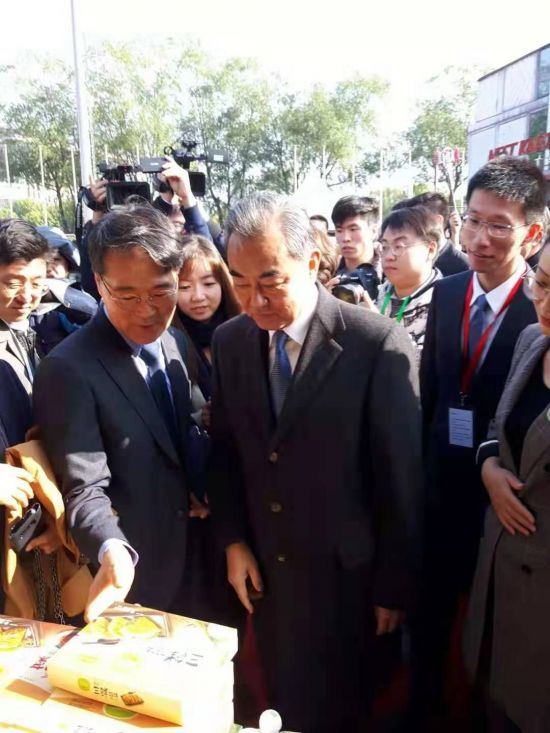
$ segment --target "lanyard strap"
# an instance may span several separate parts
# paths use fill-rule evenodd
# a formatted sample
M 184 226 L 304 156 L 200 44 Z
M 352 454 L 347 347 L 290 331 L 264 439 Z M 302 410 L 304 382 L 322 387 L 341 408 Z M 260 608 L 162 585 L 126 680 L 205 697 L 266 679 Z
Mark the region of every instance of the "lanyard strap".
M 404 299 L 402 304 L 395 318 L 396 322 L 399 323 L 402 321 L 406 307 L 407 307 L 411 299 L 410 295 Z M 389 292 L 387 294 L 382 305 L 381 314 L 384 315 L 391 300 L 391 298 L 394 293 L 394 288 Z
M 483 353 L 488 341 L 490 335 L 499 317 L 504 313 L 511 303 L 521 286 L 524 278 L 524 274 L 522 274 L 511 290 L 502 306 L 493 320 L 485 329 L 480 338 L 470 359 L 468 354 L 469 348 L 471 301 L 473 290 L 473 276 L 470 280 L 466 295 L 464 308 L 463 323 L 463 360 L 461 384 L 461 397 L 468 395 L 473 377 L 478 367 Z

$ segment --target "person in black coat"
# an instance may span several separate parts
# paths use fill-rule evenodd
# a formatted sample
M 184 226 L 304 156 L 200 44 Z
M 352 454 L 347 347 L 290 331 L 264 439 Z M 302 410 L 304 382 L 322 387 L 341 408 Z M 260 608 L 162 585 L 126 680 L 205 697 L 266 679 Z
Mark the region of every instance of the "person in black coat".
M 526 242 L 538 240 L 542 235 L 541 218 L 544 207 L 544 180 L 539 170 L 527 161 L 516 158 L 492 160 L 470 179 L 467 194 L 467 208 L 461 234 L 473 271 L 445 278 L 435 285 L 428 321 L 420 373 L 428 505 L 426 567 L 426 591 L 415 638 L 417 669 L 417 703 L 446 712 L 444 698 L 445 666 L 453 623 L 472 582 L 486 499 L 475 463 L 476 447 L 484 440 L 489 422 L 493 417 L 506 380 L 516 342 L 521 331 L 537 318 L 533 307 L 521 288 L 526 269 L 520 250 Z
M 104 305 L 90 322 L 56 347 L 40 364 L 34 384 L 34 412 L 44 446 L 66 505 L 68 526 L 81 550 L 98 569 L 88 600 L 88 617 L 96 617 L 107 605 L 129 593 L 130 601 L 185 614 L 182 580 L 184 570 L 189 501 L 185 467 L 187 427 L 190 413 L 190 387 L 185 364 L 185 339 L 169 327 L 177 302 L 177 278 L 181 263 L 181 245 L 167 219 L 148 205 L 119 207 L 103 218 L 94 229 L 90 243 L 91 262 Z
M 372 687 L 374 637 L 398 629 L 416 586 L 421 494 L 420 419 L 414 349 L 402 326 L 360 307 L 339 301 L 315 282 L 320 258 L 306 213 L 278 194 L 264 192 L 248 196 L 231 211 L 227 223 L 228 262 L 238 298 L 245 313 L 218 327 L 213 340 L 212 459 L 209 495 L 218 541 L 226 551 L 228 580 L 252 618 L 270 705 L 280 712 L 286 728 L 307 733 L 365 730 Z

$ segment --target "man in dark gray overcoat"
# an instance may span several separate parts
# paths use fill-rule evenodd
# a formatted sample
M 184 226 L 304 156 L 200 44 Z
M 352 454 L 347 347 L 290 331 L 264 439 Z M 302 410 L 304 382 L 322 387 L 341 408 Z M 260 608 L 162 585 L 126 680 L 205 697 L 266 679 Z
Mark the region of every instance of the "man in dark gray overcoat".
M 375 634 L 391 633 L 398 627 L 411 597 L 419 552 L 419 517 L 422 511 L 419 401 L 414 352 L 404 328 L 381 316 L 339 301 L 315 283 L 320 255 L 315 245 L 306 213 L 276 193 L 257 193 L 241 201 L 230 213 L 227 225 L 228 261 L 244 314 L 218 328 L 213 344 L 214 388 L 212 407 L 213 459 L 210 501 L 219 539 L 226 551 L 228 579 L 253 619 L 270 705 L 281 712 L 285 729 L 311 733 L 361 730 L 368 714 L 369 680 L 372 675 L 372 644 Z

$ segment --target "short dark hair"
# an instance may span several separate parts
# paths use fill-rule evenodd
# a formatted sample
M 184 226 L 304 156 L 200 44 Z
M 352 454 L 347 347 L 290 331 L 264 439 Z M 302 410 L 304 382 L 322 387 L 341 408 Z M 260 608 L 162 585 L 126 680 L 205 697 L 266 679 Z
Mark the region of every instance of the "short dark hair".
M 9 265 L 16 261 L 21 260 L 28 262 L 41 258 L 46 259 L 49 247 L 45 238 L 29 223 L 20 219 L 0 219 L 0 265 Z
M 421 240 L 426 242 L 435 241 L 439 243 L 441 228 L 434 212 L 425 206 L 416 206 L 412 207 L 406 207 L 391 211 L 386 217 L 382 223 L 381 228 L 381 238 L 387 228 L 399 230 L 406 228 L 411 229 Z
M 371 197 L 352 195 L 348 195 L 339 199 L 332 210 L 331 217 L 335 226 L 339 226 L 347 219 L 359 216 L 363 218 L 370 224 L 375 224 L 378 222 L 379 210 L 378 203 Z
M 445 227 L 447 226 L 450 213 L 448 201 L 444 195 L 438 192 L 426 192 L 399 202 L 392 207 L 392 211 L 419 206 L 423 206 L 427 208 L 435 214 L 443 217 Z
M 128 251 L 136 247 L 142 247 L 155 263 L 168 271 L 180 269 L 183 257 L 181 244 L 169 219 L 149 204 L 132 204 L 114 208 L 92 228 L 88 240 L 89 256 L 93 271 L 99 275 L 104 274 L 104 257 L 108 251 Z
M 328 232 L 329 226 L 329 222 L 326 217 L 320 214 L 314 214 L 309 217 L 310 222 L 311 221 L 319 221 L 323 222 L 326 226 Z
M 527 223 L 530 224 L 542 220 L 545 208 L 546 186 L 544 177 L 540 169 L 526 159 L 509 156 L 503 156 L 490 161 L 480 169 L 470 178 L 467 189 L 466 202 L 469 203 L 471 196 L 476 189 L 486 190 L 498 197 L 521 204 Z

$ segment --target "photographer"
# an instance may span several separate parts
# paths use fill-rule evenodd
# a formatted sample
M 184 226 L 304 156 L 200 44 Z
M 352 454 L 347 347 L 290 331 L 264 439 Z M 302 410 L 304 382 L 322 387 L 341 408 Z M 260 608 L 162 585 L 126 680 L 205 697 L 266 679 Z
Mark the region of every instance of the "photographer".
M 171 157 L 167 155 L 167 161 L 163 168 L 163 172 L 158 174 L 159 182 L 169 184 L 170 190 L 161 192 L 153 203 L 154 207 L 169 217 L 180 234 L 201 235 L 212 242 L 212 238 L 208 226 L 200 210 L 197 200 L 192 191 L 189 172 L 177 164 Z
M 158 174 L 160 183 L 168 184 L 169 190 L 162 191 L 154 201 L 152 205 L 171 220 L 178 234 L 190 234 L 201 235 L 212 242 L 212 237 L 191 188 L 189 172 L 177 164 L 171 157 L 167 156 L 167 160 L 163 167 L 163 172 Z M 91 230 L 107 213 L 106 200 L 109 181 L 105 179 L 100 179 L 95 181 L 91 181 L 85 197 L 86 202 L 93 212 L 92 221 L 87 223 L 84 229 L 80 246 L 81 268 L 81 281 L 83 290 L 90 294 L 99 302 L 100 298 L 92 270 L 88 253 L 88 240 Z
M 331 215 L 335 228 L 337 241 L 342 259 L 337 271 L 337 276 L 327 283 L 327 288 L 331 291 L 338 285 L 344 285 L 348 281 L 359 284 L 372 301 L 377 301 L 380 277 L 376 267 L 378 259 L 375 249 L 375 242 L 379 212 L 377 204 L 372 198 L 353 195 L 341 198 L 334 207 Z

